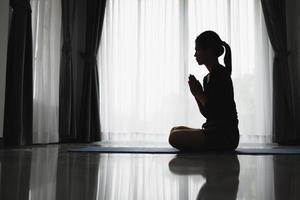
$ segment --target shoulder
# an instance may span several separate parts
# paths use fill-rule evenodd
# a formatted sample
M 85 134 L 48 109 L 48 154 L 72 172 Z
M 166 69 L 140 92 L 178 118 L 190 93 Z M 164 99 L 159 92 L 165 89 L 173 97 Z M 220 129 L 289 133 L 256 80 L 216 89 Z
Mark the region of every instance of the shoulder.
M 227 72 L 224 66 L 218 66 L 220 67 L 216 67 L 211 74 L 213 75 L 211 76 L 217 79 L 230 79 L 230 76 Z
M 221 65 L 217 67 L 213 70 L 214 75 L 215 74 L 222 75 L 228 75 L 228 74 L 225 67 Z

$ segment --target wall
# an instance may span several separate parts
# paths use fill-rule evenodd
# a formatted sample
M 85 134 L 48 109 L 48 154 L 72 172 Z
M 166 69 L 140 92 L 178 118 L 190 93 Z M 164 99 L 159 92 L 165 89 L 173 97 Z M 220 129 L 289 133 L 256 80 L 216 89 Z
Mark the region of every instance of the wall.
M 9 10 L 9 0 L 0 0 L 0 137 L 4 136 L 3 135 L 3 124 L 4 110 L 5 94 L 5 90 L 6 70 L 6 61 L 7 51 L 8 31 Z
M 289 51 L 291 51 L 291 55 L 289 57 L 289 63 L 293 80 L 294 93 L 295 97 L 295 104 L 297 131 L 298 136 L 297 139 L 300 140 L 300 87 L 300 22 L 299 24 L 300 16 L 300 1 L 298 0 L 286 0 L 287 25 L 287 29 L 288 47 Z

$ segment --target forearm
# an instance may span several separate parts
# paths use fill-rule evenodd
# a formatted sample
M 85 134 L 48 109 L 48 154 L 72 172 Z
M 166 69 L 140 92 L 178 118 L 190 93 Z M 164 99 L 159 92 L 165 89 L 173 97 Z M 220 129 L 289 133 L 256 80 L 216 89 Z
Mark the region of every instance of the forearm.
M 201 108 L 204 108 L 206 104 L 207 100 L 207 99 L 204 93 L 200 94 L 199 94 L 195 96 L 195 98 L 198 104 L 198 106 L 201 106 Z
M 206 104 L 203 105 L 200 100 L 198 100 L 195 96 L 195 99 L 197 103 L 200 113 L 205 117 L 206 117 L 206 110 L 204 106 Z

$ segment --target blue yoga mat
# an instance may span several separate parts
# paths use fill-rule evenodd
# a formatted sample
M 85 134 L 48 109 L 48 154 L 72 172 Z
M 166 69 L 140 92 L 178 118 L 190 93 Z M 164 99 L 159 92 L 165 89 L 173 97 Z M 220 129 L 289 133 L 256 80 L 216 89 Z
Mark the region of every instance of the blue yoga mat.
M 284 147 L 264 148 L 239 148 L 234 151 L 213 151 L 191 152 L 183 152 L 171 147 L 157 147 L 159 148 L 151 147 L 107 147 L 95 146 L 91 146 L 89 147 L 80 148 L 76 149 L 71 149 L 67 151 L 72 152 L 95 153 L 123 153 L 146 154 L 187 154 L 185 153 L 192 154 L 216 154 L 214 153 L 223 154 L 229 154 L 250 155 L 300 155 L 300 148 L 288 148 Z

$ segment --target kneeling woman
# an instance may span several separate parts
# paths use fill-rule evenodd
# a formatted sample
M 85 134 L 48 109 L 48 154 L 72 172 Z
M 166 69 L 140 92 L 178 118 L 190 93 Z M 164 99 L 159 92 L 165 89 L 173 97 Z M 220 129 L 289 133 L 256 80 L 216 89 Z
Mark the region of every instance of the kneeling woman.
M 169 138 L 169 143 L 174 147 L 180 150 L 196 151 L 201 150 L 233 150 L 237 148 L 239 141 L 238 119 L 234 97 L 233 86 L 231 78 L 231 51 L 230 47 L 226 42 L 222 41 L 218 35 L 212 31 L 205 31 L 196 38 L 195 45 L 195 57 L 199 65 L 205 65 L 209 73 L 203 78 L 203 88 L 199 81 L 192 75 L 189 76 L 189 84 L 190 90 L 196 101 L 202 115 L 206 118 L 206 122 L 202 125 L 202 129 L 191 128 L 183 126 L 180 126 L 172 128 Z M 224 58 L 225 67 L 219 63 L 218 58 L 220 56 L 224 53 L 224 47 L 226 51 Z

